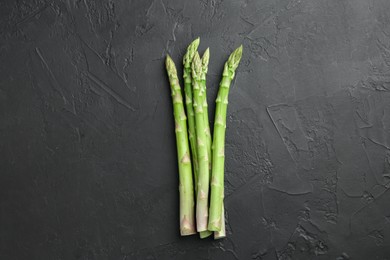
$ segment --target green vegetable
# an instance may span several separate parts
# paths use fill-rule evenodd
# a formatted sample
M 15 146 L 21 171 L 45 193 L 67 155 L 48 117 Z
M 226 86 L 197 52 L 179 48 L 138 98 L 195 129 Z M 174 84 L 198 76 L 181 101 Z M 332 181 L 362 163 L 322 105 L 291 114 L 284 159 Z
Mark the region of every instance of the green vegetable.
M 195 118 L 193 106 L 192 81 L 191 64 L 196 51 L 199 45 L 200 40 L 201 39 L 197 38 L 188 46 L 186 54 L 184 55 L 183 62 L 184 68 L 183 72 L 184 84 L 184 88 L 186 107 L 187 114 L 188 120 L 188 132 L 191 150 L 193 168 L 195 195 L 197 190 L 198 174 L 198 163 L 197 154 L 196 137 Z
M 183 100 L 181 92 L 181 88 L 178 80 L 176 67 L 173 61 L 169 55 L 166 56 L 166 68 L 170 82 L 171 92 L 173 103 L 173 111 L 175 123 L 175 127 L 177 150 L 179 174 L 180 213 L 180 232 L 182 236 L 190 235 L 196 233 L 194 215 L 194 192 L 191 163 L 187 132 L 186 117 L 183 104 Z
M 208 110 L 207 96 L 206 81 L 206 77 L 208 70 L 208 66 L 210 54 L 209 53 L 209 48 L 207 48 L 203 55 L 201 60 L 202 62 L 202 68 L 201 83 L 202 91 L 204 92 L 203 103 L 204 116 L 206 132 L 206 145 L 208 150 L 209 166 L 209 171 L 211 171 L 212 160 L 211 149 L 211 141 L 212 143 L 211 136 L 209 123 Z
M 203 55 L 201 60 L 202 64 L 201 86 L 201 91 L 203 91 L 203 109 L 205 128 L 207 152 L 207 155 L 209 159 L 209 174 L 211 171 L 211 137 L 209 124 L 208 109 L 207 101 L 206 82 L 206 77 L 208 69 L 209 57 L 210 57 L 209 48 L 207 48 Z M 210 236 L 214 233 L 206 229 L 206 231 L 204 231 L 200 232 L 200 238 L 205 238 Z
M 214 125 L 212 156 L 212 169 L 211 192 L 210 207 L 209 214 L 208 230 L 213 231 L 220 231 L 222 227 L 222 223 L 224 220 L 222 216 L 222 212 L 224 193 L 224 172 L 225 144 L 226 117 L 227 113 L 228 97 L 230 85 L 235 75 L 235 71 L 238 66 L 242 56 L 242 45 L 234 51 L 230 56 L 228 60 L 225 64 L 216 102 L 215 118 Z
M 199 232 L 207 230 L 208 218 L 208 205 L 209 183 L 209 161 L 206 142 L 206 129 L 204 115 L 203 103 L 205 94 L 202 88 L 201 80 L 202 74 L 202 63 L 198 52 L 196 52 L 192 63 L 192 75 L 193 79 L 192 83 L 193 87 L 193 104 L 195 112 L 195 120 L 197 140 L 197 151 L 199 171 L 198 174 L 198 181 L 196 207 L 196 215 L 197 231 Z
M 198 168 L 197 149 L 196 138 L 195 117 L 193 105 L 192 80 L 191 66 L 193 58 L 197 49 L 199 45 L 200 40 L 201 39 L 197 38 L 188 46 L 186 54 L 184 55 L 183 62 L 184 68 L 183 72 L 184 84 L 184 88 L 186 104 L 186 108 L 188 120 L 188 132 L 191 150 L 192 159 L 193 165 L 194 184 L 195 190 L 195 197 L 197 193 L 198 173 Z M 213 233 L 207 230 L 199 232 L 200 238 L 205 238 L 210 236 Z
M 224 222 L 225 218 L 225 215 L 224 204 L 222 204 L 222 211 L 221 215 L 222 219 L 221 226 L 221 230 L 219 231 L 215 231 L 214 234 L 214 239 L 220 239 L 226 237 L 225 220 Z
M 226 237 L 224 202 L 224 164 L 226 119 L 229 89 L 242 56 L 242 45 L 230 55 L 225 65 L 216 101 L 213 140 L 210 131 L 207 98 L 206 78 L 210 54 L 208 48 L 201 59 L 197 50 L 200 41 L 198 37 L 188 47 L 183 59 L 183 72 L 186 113 L 184 109 L 183 99 L 175 65 L 170 56 L 167 54 L 166 65 L 172 94 L 179 172 L 180 218 L 180 231 L 182 236 L 194 234 L 198 231 L 201 238 L 207 237 L 214 233 L 214 239 Z M 194 191 L 196 199 L 196 214 L 194 214 Z M 188 117 L 188 133 L 187 131 L 186 112 Z M 209 206 L 209 193 L 210 195 L 210 209 Z

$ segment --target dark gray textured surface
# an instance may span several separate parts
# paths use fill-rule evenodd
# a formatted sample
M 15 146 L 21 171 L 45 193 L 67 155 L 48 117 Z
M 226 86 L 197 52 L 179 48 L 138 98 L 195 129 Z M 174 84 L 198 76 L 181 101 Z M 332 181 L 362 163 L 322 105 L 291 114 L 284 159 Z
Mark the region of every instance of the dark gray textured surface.
M 155 0 L 139 1 L 32 1 L 22 0 L 0 2 L 0 249 L 0 259 L 390 259 L 390 2 L 386 0 L 346 0 L 178 1 Z M 171 101 L 163 60 L 169 52 L 178 64 L 187 45 L 196 36 L 201 36 L 201 51 L 210 46 L 209 92 L 210 112 L 212 111 L 223 63 L 233 48 L 244 44 L 244 56 L 230 95 L 227 135 L 226 200 L 228 238 L 220 241 L 200 240 L 196 237 L 179 238 L 177 172 Z

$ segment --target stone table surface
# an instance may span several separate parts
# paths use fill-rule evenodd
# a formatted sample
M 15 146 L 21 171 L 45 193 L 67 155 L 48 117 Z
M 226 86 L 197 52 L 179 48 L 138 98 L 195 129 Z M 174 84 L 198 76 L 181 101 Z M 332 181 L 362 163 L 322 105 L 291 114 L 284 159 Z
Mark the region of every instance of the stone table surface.
M 311 259 L 390 259 L 390 0 L 202 0 L 198 1 L 138 0 L 52 0 L 0 1 L 0 259 Z M 233 49 L 243 43 L 244 53 L 230 92 L 226 138 L 226 197 L 227 239 L 219 240 L 179 237 L 178 194 L 178 173 L 171 99 L 164 63 L 165 54 L 170 54 L 179 66 L 187 45 L 198 35 L 201 39 L 200 52 L 210 46 L 211 56 L 208 78 L 209 114 L 213 116 L 215 99 L 224 62 Z

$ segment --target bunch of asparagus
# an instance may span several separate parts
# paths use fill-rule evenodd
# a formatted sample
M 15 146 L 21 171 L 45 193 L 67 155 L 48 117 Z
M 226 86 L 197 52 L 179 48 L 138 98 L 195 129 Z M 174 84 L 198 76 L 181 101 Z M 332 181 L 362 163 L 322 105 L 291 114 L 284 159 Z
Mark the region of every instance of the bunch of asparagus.
M 168 54 L 166 58 L 166 67 L 170 84 L 173 104 L 179 173 L 180 219 L 180 232 L 182 236 L 190 235 L 198 233 L 202 239 L 214 234 L 215 239 L 226 237 L 225 224 L 224 205 L 223 201 L 224 195 L 224 166 L 226 118 L 229 89 L 242 55 L 242 45 L 232 52 L 225 64 L 216 100 L 213 139 L 210 132 L 206 88 L 206 79 L 210 54 L 208 47 L 201 58 L 197 50 L 200 42 L 198 37 L 188 47 L 183 59 L 184 71 L 183 69 L 185 104 L 184 108 L 182 92 L 178 78 L 175 64 Z

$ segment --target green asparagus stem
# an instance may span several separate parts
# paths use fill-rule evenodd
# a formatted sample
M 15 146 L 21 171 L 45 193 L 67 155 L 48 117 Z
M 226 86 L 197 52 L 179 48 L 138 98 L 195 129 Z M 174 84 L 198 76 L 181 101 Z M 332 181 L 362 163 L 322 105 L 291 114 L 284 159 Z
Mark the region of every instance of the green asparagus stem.
M 199 237 L 202 239 L 209 237 L 214 233 L 211 231 L 206 230 L 204 231 L 199 232 Z
M 218 95 L 216 101 L 216 106 L 214 127 L 212 161 L 212 175 L 211 186 L 210 213 L 208 225 L 208 230 L 213 231 L 220 231 L 224 220 L 222 217 L 222 209 L 224 194 L 224 163 L 225 151 L 224 147 L 225 143 L 226 117 L 227 111 L 228 97 L 230 85 L 234 77 L 236 68 L 237 68 L 242 56 L 242 46 L 239 46 L 230 56 L 224 67 L 223 74 L 219 89 Z
M 197 152 L 196 139 L 195 118 L 193 106 L 193 102 L 192 83 L 191 66 L 193 58 L 198 47 L 200 41 L 198 37 L 188 46 L 187 51 L 183 59 L 184 71 L 183 75 L 184 81 L 184 90 L 186 98 L 186 105 L 188 121 L 188 129 L 191 151 L 193 166 L 194 180 L 195 184 L 198 182 L 198 165 Z M 200 238 L 205 238 L 210 236 L 213 233 L 207 230 L 199 232 Z M 194 185 L 195 189 L 195 194 L 197 194 L 197 186 L 198 185 Z
M 193 79 L 192 83 L 193 87 L 193 104 L 195 112 L 195 120 L 197 140 L 197 150 L 199 171 L 198 174 L 198 180 L 196 212 L 197 231 L 199 232 L 207 230 L 208 216 L 208 205 L 209 183 L 209 171 L 206 141 L 206 135 L 204 119 L 203 98 L 204 93 L 202 90 L 201 85 L 202 63 L 198 52 L 196 52 L 192 64 L 192 75 Z
M 186 107 L 187 114 L 188 120 L 188 132 L 190 144 L 193 167 L 194 183 L 197 184 L 198 180 L 198 164 L 196 142 L 195 115 L 194 114 L 193 104 L 192 83 L 191 66 L 193 58 L 197 49 L 199 45 L 200 40 L 201 39 L 197 38 L 188 46 L 186 54 L 184 55 L 183 62 L 184 68 L 183 72 L 184 84 L 184 88 Z M 197 185 L 195 185 L 195 195 L 197 190 Z
M 204 116 L 206 131 L 206 143 L 208 151 L 209 165 L 209 170 L 211 173 L 211 168 L 212 162 L 211 157 L 212 159 L 211 150 L 211 141 L 212 143 L 211 136 L 209 123 L 208 110 L 207 96 L 206 81 L 206 77 L 208 70 L 208 66 L 210 54 L 209 53 L 209 48 L 207 48 L 202 57 L 202 75 L 201 77 L 202 89 L 204 93 L 203 107 L 204 111 Z
M 191 163 L 188 140 L 187 132 L 186 117 L 183 104 L 183 100 L 181 92 L 181 88 L 179 84 L 176 67 L 173 61 L 169 55 L 166 56 L 166 68 L 170 82 L 171 92 L 173 103 L 173 111 L 175 122 L 175 127 L 177 150 L 179 174 L 179 184 L 180 206 L 180 232 L 182 236 L 190 235 L 196 233 L 194 215 L 194 194 Z
M 207 98 L 206 87 L 206 76 L 208 69 L 209 58 L 210 56 L 209 52 L 209 48 L 207 48 L 202 57 L 201 61 L 202 65 L 201 84 L 201 91 L 203 91 L 203 103 L 202 101 L 204 117 L 206 140 L 207 151 L 207 155 L 209 159 L 209 174 L 211 171 L 211 139 L 209 123 L 208 112 Z M 200 232 L 200 238 L 206 238 L 212 235 L 214 233 L 211 231 L 208 230 Z
M 214 239 L 220 239 L 226 237 L 225 219 L 225 217 L 224 202 L 223 204 L 222 202 L 222 211 L 221 215 L 222 219 L 221 224 L 221 230 L 219 231 L 215 231 L 214 234 Z

